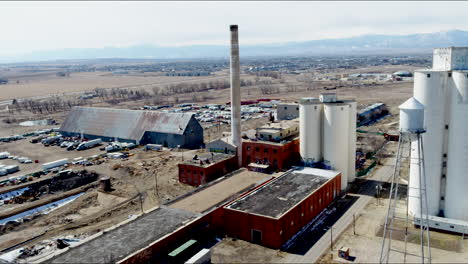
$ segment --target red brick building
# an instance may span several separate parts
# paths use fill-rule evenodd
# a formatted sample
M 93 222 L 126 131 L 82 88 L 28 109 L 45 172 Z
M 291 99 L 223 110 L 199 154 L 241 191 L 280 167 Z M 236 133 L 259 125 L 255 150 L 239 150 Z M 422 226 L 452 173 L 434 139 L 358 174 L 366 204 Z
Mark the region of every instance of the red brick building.
M 299 137 L 283 143 L 279 143 L 267 141 L 263 141 L 243 140 L 242 147 L 242 166 L 245 167 L 252 163 L 269 165 L 272 170 L 285 170 L 296 164 L 300 161 L 299 146 Z
M 217 153 L 209 153 L 204 155 L 200 155 L 195 159 L 187 160 L 182 163 L 178 164 L 179 174 L 179 180 L 180 182 L 194 186 L 198 186 L 207 183 L 216 179 L 228 173 L 238 169 L 237 161 L 237 157 L 233 155 Z
M 341 186 L 341 172 L 309 168 L 305 168 L 302 170 L 290 171 L 266 184 L 254 192 L 238 199 L 225 207 L 224 215 L 225 231 L 227 235 L 272 248 L 278 249 L 297 233 L 303 227 L 311 221 L 339 195 Z

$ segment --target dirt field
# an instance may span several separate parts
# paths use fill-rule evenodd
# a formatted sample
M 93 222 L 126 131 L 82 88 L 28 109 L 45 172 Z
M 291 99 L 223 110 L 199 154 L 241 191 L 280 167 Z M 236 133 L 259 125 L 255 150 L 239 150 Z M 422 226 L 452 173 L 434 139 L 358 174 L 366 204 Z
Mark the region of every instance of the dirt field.
M 351 256 L 356 257 L 355 262 L 360 263 L 375 263 L 379 261 L 382 238 L 376 235 L 383 224 L 384 218 L 389 200 L 385 199 L 379 203 L 375 201 L 369 204 L 365 209 L 365 213 L 356 217 L 356 235 L 353 234 L 352 225 L 347 229 L 335 243 L 333 251 L 329 251 L 322 257 L 321 261 L 325 263 L 336 262 L 348 262 L 337 257 L 338 249 L 342 247 L 349 247 Z M 468 260 L 468 256 L 467 252 L 468 244 L 466 240 L 461 240 L 461 236 L 445 234 L 431 231 L 431 244 L 434 244 L 431 250 L 433 263 L 466 263 Z M 408 243 L 408 252 L 413 253 L 417 253 L 421 250 L 419 244 Z M 391 255 L 390 262 L 403 262 L 403 255 L 395 253 Z M 404 241 L 392 241 L 392 245 L 403 250 L 404 246 Z M 420 259 L 409 256 L 407 261 L 412 262 L 420 262 Z M 413 228 L 411 232 L 419 232 L 419 230 Z M 441 244 L 446 250 L 440 249 Z M 457 252 L 458 248 L 462 250 Z
M 26 98 L 40 96 L 44 96 L 50 94 L 58 94 L 89 91 L 97 88 L 118 88 L 127 87 L 129 88 L 141 86 L 151 88 L 152 85 L 162 85 L 183 82 L 215 80 L 221 78 L 228 78 L 228 76 L 183 77 L 162 76 L 140 75 L 113 75 L 109 72 L 87 72 L 73 73 L 68 77 L 57 77 L 54 72 L 31 76 L 18 76 L 16 79 L 13 75 L 9 84 L 1 85 L 0 101 L 17 98 Z M 19 83 L 15 83 L 18 79 Z
M 212 257 L 211 262 L 214 263 L 280 263 L 284 262 L 284 257 L 289 253 L 282 252 L 278 250 L 274 250 L 240 240 L 235 239 L 227 238 L 222 241 L 212 248 Z

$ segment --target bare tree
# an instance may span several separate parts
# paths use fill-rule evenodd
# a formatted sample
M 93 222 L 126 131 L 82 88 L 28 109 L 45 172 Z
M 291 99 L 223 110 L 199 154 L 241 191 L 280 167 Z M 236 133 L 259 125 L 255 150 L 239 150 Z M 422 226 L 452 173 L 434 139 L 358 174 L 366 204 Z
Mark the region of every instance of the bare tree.
M 288 83 L 287 85 L 286 83 L 286 90 L 289 92 L 297 92 L 297 86 L 293 84 Z

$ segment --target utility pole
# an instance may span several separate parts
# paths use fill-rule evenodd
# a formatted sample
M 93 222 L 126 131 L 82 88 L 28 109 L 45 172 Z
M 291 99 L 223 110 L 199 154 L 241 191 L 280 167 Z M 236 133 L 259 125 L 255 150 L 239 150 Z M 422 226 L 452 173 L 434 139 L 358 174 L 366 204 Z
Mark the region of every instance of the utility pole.
M 331 245 L 330 248 L 331 246 L 331 251 L 333 251 L 333 234 L 332 229 L 333 231 L 333 226 L 331 226 L 330 229 L 330 234 L 331 238 L 330 241 Z
M 356 235 L 355 226 L 356 219 L 355 218 L 355 214 L 353 214 L 353 234 Z
M 143 205 L 142 194 L 140 191 L 139 194 L 138 193 L 140 204 L 141 212 L 143 215 L 144 210 L 143 209 Z
M 154 174 L 155 182 L 155 189 L 156 195 L 158 198 L 159 201 L 160 199 L 158 187 L 157 173 L 155 170 Z

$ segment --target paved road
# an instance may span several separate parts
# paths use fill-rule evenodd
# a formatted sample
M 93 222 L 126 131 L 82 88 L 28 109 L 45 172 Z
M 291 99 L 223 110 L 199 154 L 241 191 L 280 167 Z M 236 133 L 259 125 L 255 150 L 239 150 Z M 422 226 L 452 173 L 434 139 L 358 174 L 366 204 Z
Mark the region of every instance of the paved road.
M 359 198 L 347 211 L 332 227 L 333 241 L 336 241 L 340 236 L 352 222 L 354 214 L 359 214 L 367 205 L 373 199 L 376 185 L 379 181 L 387 181 L 392 177 L 394 166 L 394 159 L 387 159 L 385 165 L 376 170 L 371 177 L 367 178 L 371 180 L 364 185 L 360 194 L 352 194 L 359 197 Z M 316 263 L 324 253 L 324 252 L 330 248 L 330 230 L 328 230 L 314 245 L 305 255 L 300 255 L 290 254 L 284 261 L 288 263 Z

